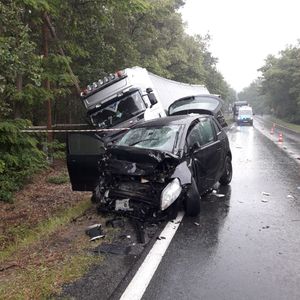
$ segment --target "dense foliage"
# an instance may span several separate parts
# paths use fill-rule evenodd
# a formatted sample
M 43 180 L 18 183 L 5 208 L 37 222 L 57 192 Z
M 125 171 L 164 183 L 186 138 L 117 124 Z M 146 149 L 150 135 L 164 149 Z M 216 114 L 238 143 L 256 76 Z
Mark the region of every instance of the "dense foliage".
M 241 93 L 239 95 L 239 100 L 248 100 L 256 108 L 258 112 L 271 112 L 277 117 L 281 118 L 294 123 L 300 124 L 300 44 L 293 46 L 289 46 L 282 50 L 277 57 L 270 55 L 266 58 L 264 66 L 259 69 L 262 75 L 259 79 L 254 82 Z
M 17 120 L 19 121 L 10 121 L 0 122 L 0 199 L 6 201 L 10 201 L 13 192 L 18 190 L 30 177 L 33 173 L 45 166 L 45 157 L 42 151 L 37 148 L 37 141 L 36 139 L 21 132 L 21 130 L 27 127 L 31 124 L 27 121 Z
M 211 93 L 220 95 L 228 101 L 232 101 L 233 93 L 216 67 L 217 60 L 209 51 L 210 36 L 190 36 L 185 33 L 184 26 L 179 10 L 184 4 L 183 0 L 45 0 L 0 0 L 0 124 L 1 130 L 0 153 L 1 199 L 8 199 L 11 192 L 17 188 L 23 175 L 24 180 L 39 167 L 42 157 L 33 139 L 22 134 L 18 131 L 21 125 L 16 121 L 6 121 L 10 119 L 28 119 L 35 125 L 41 125 L 61 123 L 83 123 L 84 114 L 70 69 L 76 74 L 76 79 L 81 87 L 111 72 L 136 65 L 144 67 L 156 74 L 179 81 L 206 85 Z M 46 21 L 50 20 L 51 26 Z M 24 152 L 20 151 L 23 146 Z

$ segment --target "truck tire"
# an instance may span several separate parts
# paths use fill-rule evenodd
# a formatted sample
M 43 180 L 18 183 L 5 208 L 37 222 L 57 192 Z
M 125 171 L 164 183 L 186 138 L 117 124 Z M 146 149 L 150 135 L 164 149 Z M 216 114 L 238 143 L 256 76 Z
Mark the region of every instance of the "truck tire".
M 198 189 L 194 179 L 192 177 L 192 182 L 189 188 L 188 189 L 186 196 L 185 206 L 186 210 L 186 214 L 193 217 L 198 215 L 200 212 L 200 205 L 201 197 L 198 191 Z
M 225 165 L 224 172 L 219 181 L 221 185 L 227 185 L 231 182 L 232 176 L 232 166 L 231 157 L 228 155 L 227 154 L 225 161 Z

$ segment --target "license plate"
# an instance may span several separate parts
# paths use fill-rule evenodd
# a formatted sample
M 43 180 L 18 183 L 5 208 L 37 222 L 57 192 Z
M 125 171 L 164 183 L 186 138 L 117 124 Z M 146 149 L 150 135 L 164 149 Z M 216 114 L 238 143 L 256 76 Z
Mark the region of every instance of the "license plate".
M 121 200 L 116 200 L 115 203 L 115 210 L 117 211 L 121 210 L 122 211 L 131 211 L 134 209 L 130 208 L 129 201 L 131 199 L 123 199 Z

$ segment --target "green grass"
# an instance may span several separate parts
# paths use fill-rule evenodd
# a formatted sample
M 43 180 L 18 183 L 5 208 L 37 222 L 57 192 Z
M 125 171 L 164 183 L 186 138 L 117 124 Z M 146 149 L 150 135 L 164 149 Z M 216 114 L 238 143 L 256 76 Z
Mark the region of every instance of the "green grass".
M 20 269 L 16 275 L 17 276 L 10 276 L 6 282 L 0 286 L 0 293 L 4 299 L 51 299 L 50 297 L 54 294 L 58 294 L 61 290 L 62 284 L 74 281 L 82 276 L 88 270 L 90 266 L 101 261 L 104 257 L 93 255 L 82 249 L 78 254 L 67 256 L 62 260 L 55 263 L 51 267 L 47 266 L 47 262 L 37 267 L 35 266 L 31 266 L 24 269 Z
M 16 252 L 21 249 L 26 247 L 43 238 L 43 239 L 53 233 L 61 227 L 67 224 L 74 218 L 80 215 L 90 207 L 91 203 L 90 199 L 85 199 L 71 208 L 62 212 L 56 216 L 54 216 L 47 220 L 40 223 L 34 228 L 21 227 L 19 228 L 11 229 L 11 233 L 15 235 L 15 242 L 9 246 L 3 251 L 0 252 L 0 264 L 6 259 L 11 256 Z
M 50 176 L 47 180 L 48 183 L 60 185 L 60 184 L 64 184 L 69 182 L 69 176 L 65 174 L 61 174 L 61 175 L 51 177 Z
M 272 116 L 271 118 L 270 116 L 270 120 L 273 122 L 288 128 L 298 133 L 300 133 L 300 125 L 295 124 L 291 123 L 289 123 L 280 119 L 276 118 Z

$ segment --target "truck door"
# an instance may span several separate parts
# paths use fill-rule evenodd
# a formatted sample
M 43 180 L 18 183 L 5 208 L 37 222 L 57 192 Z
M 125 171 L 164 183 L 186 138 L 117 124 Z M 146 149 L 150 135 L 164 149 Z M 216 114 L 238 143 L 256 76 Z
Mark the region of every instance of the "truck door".
M 100 173 L 100 169 L 99 169 L 103 153 L 104 153 L 104 143 L 100 137 L 95 133 L 69 133 L 67 137 L 67 165 L 70 179 L 73 191 L 93 191 L 97 184 L 99 180 Z

